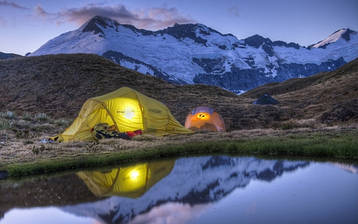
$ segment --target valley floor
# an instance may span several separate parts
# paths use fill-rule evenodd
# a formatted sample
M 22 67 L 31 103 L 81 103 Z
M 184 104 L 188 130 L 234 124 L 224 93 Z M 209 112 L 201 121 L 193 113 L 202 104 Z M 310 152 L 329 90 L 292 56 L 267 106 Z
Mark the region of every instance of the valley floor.
M 19 176 L 55 172 L 70 169 L 111 165 L 118 163 L 127 163 L 164 157 L 171 157 L 206 154 L 234 154 L 267 157 L 283 157 L 293 159 L 338 160 L 358 161 L 358 123 L 352 123 L 348 125 L 332 126 L 308 127 L 301 128 L 286 126 L 279 128 L 240 130 L 222 133 L 206 132 L 184 135 L 157 137 L 144 135 L 135 137 L 131 140 L 117 139 L 108 139 L 97 142 L 41 143 L 41 140 L 61 132 L 69 125 L 70 121 L 65 119 L 53 120 L 43 114 L 16 116 L 10 112 L 0 115 L 0 170 L 5 170 L 6 175 Z

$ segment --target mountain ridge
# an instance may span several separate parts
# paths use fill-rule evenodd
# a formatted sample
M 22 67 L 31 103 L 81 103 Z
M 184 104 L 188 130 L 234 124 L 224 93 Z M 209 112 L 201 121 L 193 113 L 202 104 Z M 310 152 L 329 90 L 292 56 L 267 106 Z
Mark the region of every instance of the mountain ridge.
M 136 70 L 142 69 L 143 74 L 150 74 L 171 81 L 190 84 L 199 83 L 218 86 L 234 92 L 243 92 L 266 83 L 283 81 L 291 78 L 304 77 L 321 72 L 334 70 L 358 56 L 358 36 L 356 32 L 348 30 L 339 36 L 349 37 L 349 42 L 342 38 L 337 39 L 335 43 L 329 43 L 325 48 L 303 47 L 296 43 L 287 43 L 283 41 L 275 41 L 256 35 L 240 40 L 231 34 L 223 34 L 202 24 L 179 24 L 157 31 L 138 29 L 131 25 L 123 25 L 114 20 L 103 17 L 94 17 L 76 30 L 65 33 L 49 41 L 32 54 L 32 56 L 48 54 L 70 53 L 88 53 L 106 56 L 106 52 L 115 52 L 125 56 L 119 60 L 106 57 L 123 66 Z M 125 57 L 135 59 L 128 61 Z

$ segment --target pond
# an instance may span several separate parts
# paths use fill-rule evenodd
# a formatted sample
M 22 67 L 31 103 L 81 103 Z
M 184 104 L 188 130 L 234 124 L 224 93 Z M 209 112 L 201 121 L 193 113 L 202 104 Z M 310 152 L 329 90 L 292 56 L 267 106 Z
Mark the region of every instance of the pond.
M 38 224 L 75 223 L 153 223 L 157 224 L 196 223 L 202 224 L 217 223 L 307 223 L 358 223 L 358 166 L 336 163 L 303 161 L 271 160 L 250 157 L 204 156 L 154 161 L 123 166 L 55 175 L 13 180 L 0 181 L 0 224 L 34 223 Z

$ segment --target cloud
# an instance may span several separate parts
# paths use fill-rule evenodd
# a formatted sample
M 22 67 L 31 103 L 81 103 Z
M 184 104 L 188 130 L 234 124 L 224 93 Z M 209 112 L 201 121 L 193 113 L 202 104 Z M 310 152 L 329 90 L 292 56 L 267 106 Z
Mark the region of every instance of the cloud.
M 133 13 L 129 11 L 126 7 L 122 5 L 112 6 L 105 6 L 90 5 L 83 7 L 79 8 L 69 9 L 65 11 L 60 12 L 60 16 L 61 15 L 70 21 L 75 22 L 80 24 L 97 15 L 102 16 L 104 16 L 119 20 L 119 22 L 124 21 L 129 21 L 136 20 L 137 16 Z
M 22 6 L 16 3 L 5 0 L 0 0 L 0 7 L 10 7 L 18 9 L 29 9 L 29 8 Z
M 112 6 L 107 6 L 90 4 L 83 7 L 77 8 L 73 8 L 65 10 L 60 11 L 56 13 L 50 13 L 44 10 L 41 6 L 36 6 L 35 11 L 36 15 L 50 18 L 55 19 L 57 23 L 62 23 L 67 21 L 72 22 L 78 24 L 82 24 L 91 18 L 97 15 L 111 18 L 116 20 L 120 23 L 125 24 L 131 24 L 139 28 L 149 29 L 153 30 L 165 28 L 172 25 L 176 23 L 192 23 L 196 21 L 188 17 L 181 15 L 176 8 L 154 8 L 135 10 L 128 10 L 125 6 L 120 4 Z
M 35 14 L 38 18 L 39 17 L 45 21 L 51 20 L 55 21 L 57 25 L 60 25 L 65 22 L 62 19 L 61 21 L 61 16 L 57 13 L 52 13 L 48 12 L 39 5 L 34 8 Z
M 36 16 L 37 15 L 42 17 L 46 17 L 51 15 L 51 14 L 47 12 L 40 6 L 36 6 L 35 9 Z
M 150 29 L 159 29 L 174 25 L 176 23 L 181 24 L 190 23 L 194 23 L 196 22 L 192 19 L 184 16 L 180 14 L 176 8 L 152 8 L 145 10 L 141 10 L 137 12 L 138 20 L 134 21 L 137 25 L 139 27 Z

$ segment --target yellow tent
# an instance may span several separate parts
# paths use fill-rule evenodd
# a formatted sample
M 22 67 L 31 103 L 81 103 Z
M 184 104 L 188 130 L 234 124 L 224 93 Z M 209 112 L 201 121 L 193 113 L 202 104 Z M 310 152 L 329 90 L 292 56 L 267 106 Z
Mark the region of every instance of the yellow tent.
M 151 162 L 120 168 L 115 168 L 110 171 L 105 173 L 96 171 L 82 172 L 78 172 L 77 174 L 84 182 L 92 193 L 98 197 L 115 196 L 120 196 L 134 198 L 140 197 L 154 185 L 170 173 L 174 165 L 175 161 L 173 160 L 165 161 Z
M 103 123 L 107 123 L 115 126 L 117 130 L 121 132 L 138 130 L 139 129 L 143 130 L 143 134 L 148 133 L 158 135 L 176 134 L 187 133 L 192 133 L 189 129 L 184 128 L 173 116 L 165 105 L 158 101 L 144 95 L 128 87 L 124 87 L 110 93 L 100 96 L 88 99 L 84 104 L 78 116 L 74 121 L 71 126 L 66 129 L 63 133 L 58 136 L 60 141 L 92 140 L 91 130 L 96 124 Z

